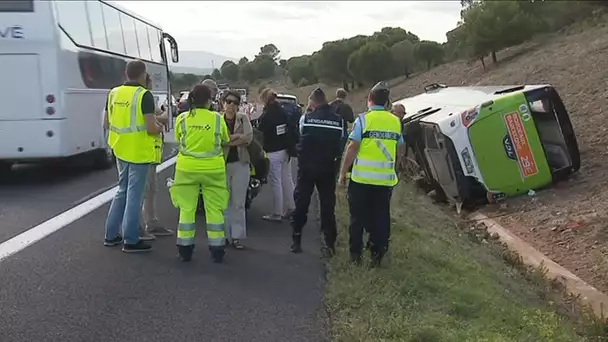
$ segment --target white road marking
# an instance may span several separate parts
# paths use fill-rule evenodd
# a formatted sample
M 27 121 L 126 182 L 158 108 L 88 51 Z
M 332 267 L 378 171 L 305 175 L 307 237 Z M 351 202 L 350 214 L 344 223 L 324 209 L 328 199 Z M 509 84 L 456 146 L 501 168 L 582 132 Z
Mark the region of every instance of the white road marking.
M 63 228 L 95 210 L 112 200 L 118 188 L 116 186 L 60 214 L 4 242 L 0 243 L 0 261 L 1 261 L 14 254 L 41 240 L 51 234 Z M 156 172 L 159 173 L 174 165 L 177 157 L 172 157 L 158 166 Z

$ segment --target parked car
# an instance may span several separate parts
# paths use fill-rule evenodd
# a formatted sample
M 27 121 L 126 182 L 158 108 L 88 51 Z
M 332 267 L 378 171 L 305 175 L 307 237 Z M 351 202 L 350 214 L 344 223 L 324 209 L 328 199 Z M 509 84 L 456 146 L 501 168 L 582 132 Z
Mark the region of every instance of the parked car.
M 550 85 L 451 87 L 436 83 L 426 86 L 422 94 L 395 102 L 405 105 L 407 113 L 403 120 L 407 151 L 406 168 L 419 185 L 428 190 L 435 190 L 438 196 L 456 204 L 459 211 L 463 204 L 477 205 L 498 200 L 505 197 L 525 194 L 531 189 L 538 189 L 565 178 L 580 168 L 580 154 L 574 131 L 567 111 L 557 91 Z
M 302 114 L 303 110 L 302 105 L 298 103 L 298 99 L 295 95 L 285 94 L 277 94 L 277 102 L 279 102 L 284 110 L 286 111 L 289 117 L 292 124 L 297 125 Z
M 181 92 L 180 93 L 180 97 L 177 104 L 177 109 L 178 115 L 181 114 L 181 113 L 189 110 L 189 107 L 187 101 L 189 95 L 189 91 L 183 91 Z

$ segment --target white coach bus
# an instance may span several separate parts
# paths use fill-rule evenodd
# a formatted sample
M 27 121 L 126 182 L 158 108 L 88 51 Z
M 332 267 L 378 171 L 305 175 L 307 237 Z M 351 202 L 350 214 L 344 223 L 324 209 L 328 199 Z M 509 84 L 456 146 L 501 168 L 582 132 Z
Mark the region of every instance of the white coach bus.
M 28 162 L 82 155 L 90 156 L 98 167 L 109 167 L 113 165 L 112 155 L 106 144 L 102 121 L 102 113 L 108 91 L 123 82 L 126 63 L 133 59 L 140 59 L 146 62 L 153 84 L 153 93 L 157 100 L 169 98 L 168 61 L 165 41 L 169 43 L 172 62 L 178 62 L 177 45 L 174 38 L 164 32 L 156 25 L 110 2 L 98 0 L 83 1 L 79 0 L 54 1 L 44 0 L 0 0 L 0 171 L 8 171 L 15 162 Z

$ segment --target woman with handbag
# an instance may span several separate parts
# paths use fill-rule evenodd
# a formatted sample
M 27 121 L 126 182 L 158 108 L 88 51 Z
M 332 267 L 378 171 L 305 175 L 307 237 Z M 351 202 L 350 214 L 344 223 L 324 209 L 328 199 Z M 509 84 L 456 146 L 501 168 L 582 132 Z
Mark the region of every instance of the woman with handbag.
M 222 95 L 221 102 L 225 111 L 224 116 L 230 135 L 230 141 L 228 145 L 224 147 L 224 154 L 226 157 L 226 175 L 228 187 L 230 194 L 229 204 L 225 216 L 225 231 L 227 242 L 237 249 L 243 249 L 242 240 L 246 238 L 246 212 L 245 203 L 249 184 L 250 172 L 250 163 L 251 159 L 248 151 L 248 147 L 253 138 L 253 131 L 248 115 L 238 112 L 240 104 L 240 94 L 231 90 L 227 90 Z

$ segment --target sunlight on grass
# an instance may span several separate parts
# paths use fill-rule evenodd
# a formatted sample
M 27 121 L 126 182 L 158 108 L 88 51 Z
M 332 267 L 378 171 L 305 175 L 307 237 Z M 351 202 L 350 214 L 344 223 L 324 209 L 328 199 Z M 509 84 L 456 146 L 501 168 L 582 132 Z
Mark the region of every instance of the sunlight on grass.
M 332 322 L 332 338 L 336 341 L 427 341 L 431 342 L 450 341 L 538 341 L 571 342 L 588 340 L 576 334 L 574 325 L 568 319 L 561 316 L 543 298 L 541 289 L 529 281 L 516 269 L 504 263 L 498 245 L 475 243 L 463 230 L 458 228 L 455 220 L 421 196 L 415 195 L 409 185 L 404 185 L 395 190 L 392 207 L 393 223 L 390 253 L 383 268 L 379 269 L 352 266 L 348 261 L 347 236 L 348 213 L 344 193 L 339 194 L 337 212 L 341 235 L 338 256 L 329 263 L 326 303 Z

